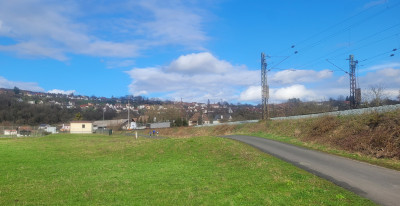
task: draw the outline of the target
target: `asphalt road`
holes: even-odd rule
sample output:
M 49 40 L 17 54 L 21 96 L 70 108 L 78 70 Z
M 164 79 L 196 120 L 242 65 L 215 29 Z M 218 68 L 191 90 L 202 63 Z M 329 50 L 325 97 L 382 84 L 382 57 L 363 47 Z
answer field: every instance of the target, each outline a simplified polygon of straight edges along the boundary
M 345 158 L 328 154 L 307 149 L 275 141 L 257 137 L 233 135 L 224 137 L 240 141 L 246 143 L 259 149 L 264 152 L 268 153 L 316 175 L 330 181 L 359 195 L 369 199 L 381 205 L 400 205 L 400 172 Z

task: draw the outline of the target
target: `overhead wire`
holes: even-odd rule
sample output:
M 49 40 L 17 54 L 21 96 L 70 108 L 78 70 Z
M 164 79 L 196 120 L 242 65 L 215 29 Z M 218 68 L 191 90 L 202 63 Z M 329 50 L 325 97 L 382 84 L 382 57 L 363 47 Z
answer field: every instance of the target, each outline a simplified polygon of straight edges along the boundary
M 299 66 L 297 67 L 300 68 L 306 66 L 313 63 L 317 61 L 321 61 L 323 57 L 324 58 L 325 58 L 345 48 L 339 48 L 335 50 L 334 51 L 319 57 L 311 61 L 306 62 L 306 63 Z M 375 36 L 382 33 L 394 28 L 398 26 L 400 26 L 400 23 L 398 23 L 394 25 L 377 32 L 362 39 L 355 42 L 356 43 L 354 44 L 359 43 Z M 361 48 L 368 46 L 372 44 L 370 43 L 366 45 Z M 354 51 L 360 49 L 359 47 L 358 49 L 351 50 Z M 394 35 L 396 35 L 400 34 L 400 33 L 398 33 Z M 373 45 L 376 42 L 372 42 Z M 381 39 L 383 40 L 387 39 L 385 38 L 386 39 Z M 387 38 L 389 38 L 388 36 Z M 346 53 L 348 53 L 347 51 Z M 342 55 L 341 53 L 340 55 Z
M 399 34 L 400 34 L 400 32 L 393 35 L 380 39 L 376 41 L 371 42 L 367 44 L 357 47 L 356 48 L 349 51 L 343 52 L 339 54 L 332 57 L 333 58 L 335 58 L 343 55 L 349 53 L 356 51 L 361 49 L 372 45 L 383 41 L 394 37 Z M 307 62 L 306 63 L 296 67 L 296 68 L 300 68 L 311 65 L 314 63 L 321 61 L 324 59 L 341 50 L 343 50 L 343 48 L 339 48 L 327 54 L 320 56 L 319 57 Z M 365 38 L 362 40 L 360 40 L 355 43 L 357 43 L 365 40 Z M 400 23 L 398 24 L 399 26 L 400 24 Z
M 335 58 L 339 56 L 343 55 L 347 53 L 356 51 L 366 47 L 370 46 L 374 44 L 379 43 L 383 41 L 387 40 L 394 37 L 399 34 L 400 34 L 400 32 L 395 34 L 394 34 L 378 40 L 376 41 L 371 42 L 362 46 L 358 47 L 355 49 L 344 52 L 337 55 L 332 58 Z
M 397 51 L 399 49 L 400 49 L 400 48 L 393 48 L 395 49 L 393 49 L 389 51 L 384 52 L 373 56 L 360 61 L 361 62 L 366 62 L 371 61 L 371 60 L 384 55 L 387 54 Z
M 386 54 L 392 53 L 392 52 L 394 53 L 398 51 L 400 51 L 400 46 L 399 48 L 395 48 L 389 51 L 383 52 L 365 59 L 360 61 L 358 61 L 358 63 L 370 61 L 371 60 L 377 58 Z M 332 62 L 328 59 L 325 59 L 326 61 L 334 66 L 340 70 L 329 70 L 332 72 L 339 71 L 343 72 L 347 74 L 349 74 L 349 72 L 336 65 L 336 64 Z M 274 70 L 289 71 L 299 71 L 302 69 L 296 69 L 294 68 L 288 69 L 274 68 Z M 270 68 L 269 72 L 271 70 Z
M 328 60 L 330 59 L 326 59 L 327 63 L 328 62 L 337 68 L 344 72 L 348 74 L 348 72 L 338 66 L 330 61 Z
M 337 32 L 332 34 L 327 37 L 320 40 L 312 44 L 311 44 L 304 48 L 300 50 L 298 50 L 298 52 L 302 51 L 302 52 L 312 48 L 331 38 L 335 37 L 336 35 L 340 34 L 344 31 L 346 31 L 359 25 L 383 13 L 400 5 L 400 2 L 397 3 L 390 7 L 388 7 L 378 12 L 363 19 Z
M 357 22 L 337 32 L 332 34 L 327 37 L 323 38 L 318 41 L 303 48 L 304 49 L 294 51 L 294 52 L 276 64 L 272 66 L 269 70 L 276 69 L 273 67 L 276 67 L 287 60 L 294 55 L 299 53 L 300 51 L 303 52 L 315 47 L 316 46 L 327 40 L 336 36 L 342 32 L 348 30 L 357 26 L 383 13 L 400 5 L 400 2 L 395 4 L 390 7 L 389 6 L 384 9 Z M 359 15 L 372 8 L 374 7 L 371 7 L 358 13 L 334 25 L 334 27 L 343 23 Z M 376 33 L 369 36 L 359 41 L 359 42 L 372 37 L 378 34 L 388 30 L 399 25 L 400 25 L 400 23 L 393 26 Z M 328 28 L 300 42 L 301 43 L 305 42 L 309 39 L 313 38 L 313 37 L 330 30 L 332 28 Z M 302 68 L 310 63 L 306 63 L 301 66 Z M 341 49 L 338 49 L 331 53 L 329 54 L 335 53 Z M 291 47 L 291 48 L 295 48 L 296 46 L 294 43 Z M 312 61 L 321 61 L 317 59 Z
M 274 69 L 274 67 L 275 67 L 287 60 L 290 56 L 288 56 L 282 60 L 276 64 L 274 64 L 273 67 L 272 65 L 270 70 Z
M 278 54 L 282 53 L 290 49 L 292 49 L 296 47 L 298 45 L 308 41 L 308 40 L 312 39 L 317 36 L 330 30 L 350 20 L 351 19 L 356 17 L 369 10 L 378 6 L 379 6 L 379 4 L 375 4 L 377 5 L 372 6 L 357 13 L 356 14 L 349 17 L 343 20 L 339 21 L 339 22 L 329 26 L 321 31 L 314 34 L 302 40 L 296 44 L 292 44 L 290 47 L 283 50 L 277 53 Z
M 280 69 L 276 67 L 284 62 L 294 55 L 312 48 L 331 38 L 332 38 L 341 33 L 355 27 L 380 15 L 387 11 L 396 7 L 400 5 L 400 2 L 391 6 L 387 6 L 386 8 L 350 25 L 339 31 L 319 40 L 319 41 L 313 43 L 299 50 L 297 50 L 288 56 L 280 56 L 285 58 L 280 61 L 272 66 L 268 71 L 275 70 L 289 70 L 287 69 Z M 374 6 L 357 13 L 357 14 L 343 20 L 333 26 L 327 28 L 322 31 L 315 34 L 303 40 L 297 44 L 293 44 L 289 49 L 295 48 L 299 44 L 303 43 L 325 32 L 330 30 L 335 27 L 361 14 L 370 9 L 376 7 Z M 362 39 L 357 41 L 356 43 L 362 42 L 384 32 L 394 28 L 400 25 L 400 22 L 394 25 L 384 29 L 380 31 L 365 37 Z M 324 57 L 328 56 L 339 51 L 344 48 L 339 48 L 332 52 L 327 55 L 322 56 L 318 58 L 308 62 L 307 63 L 295 68 L 301 68 L 317 61 L 319 61 Z M 392 35 L 371 43 L 371 42 L 356 49 L 350 51 L 355 51 L 365 47 L 382 41 L 397 35 L 397 38 L 400 33 Z M 373 57 L 367 59 L 373 59 L 382 55 L 386 54 L 391 52 L 385 52 L 385 53 L 377 55 Z M 336 67 L 340 69 L 340 71 L 347 72 L 331 62 L 329 62 Z M 290 71 L 297 71 L 301 69 L 290 69 Z M 333 72 L 335 70 L 330 70 Z

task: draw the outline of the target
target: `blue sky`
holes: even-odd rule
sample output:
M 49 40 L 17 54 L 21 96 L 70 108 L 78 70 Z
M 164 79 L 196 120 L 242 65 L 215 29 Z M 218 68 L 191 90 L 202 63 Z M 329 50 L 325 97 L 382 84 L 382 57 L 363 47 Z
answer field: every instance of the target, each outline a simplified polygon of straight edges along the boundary
M 287 0 L 279 1 L 196 0 L 182 1 L 176 0 L 90 1 L 0 0 L 0 88 L 11 88 L 16 86 L 22 89 L 48 92 L 103 96 L 141 95 L 169 100 L 177 100 L 206 102 L 208 98 L 213 102 L 222 101 L 260 104 L 260 52 L 266 52 L 269 71 L 268 76 L 272 103 L 285 101 L 289 98 L 299 98 L 305 101 L 324 100 L 349 95 L 349 76 L 340 69 L 348 71 L 348 57 L 352 53 L 358 61 L 358 84 L 367 98 L 370 86 L 384 86 L 387 97 L 397 97 L 400 87 L 400 0 L 366 0 L 304 1 Z

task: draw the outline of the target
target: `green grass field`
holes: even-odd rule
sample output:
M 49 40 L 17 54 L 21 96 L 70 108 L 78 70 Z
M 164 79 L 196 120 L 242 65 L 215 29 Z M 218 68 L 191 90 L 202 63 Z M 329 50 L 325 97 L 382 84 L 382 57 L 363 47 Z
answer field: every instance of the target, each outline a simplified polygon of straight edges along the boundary
M 244 144 L 227 139 L 212 137 L 153 139 L 142 139 L 136 140 L 131 137 L 119 136 L 77 135 L 62 134 L 36 138 L 0 139 L 0 205 L 145 205 L 373 205 L 375 204 L 346 190 Z

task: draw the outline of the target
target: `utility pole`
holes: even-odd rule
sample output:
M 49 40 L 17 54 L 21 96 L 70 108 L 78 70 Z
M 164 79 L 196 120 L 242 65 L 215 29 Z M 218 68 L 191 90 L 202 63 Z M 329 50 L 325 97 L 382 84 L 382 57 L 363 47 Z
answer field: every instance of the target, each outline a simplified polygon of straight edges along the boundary
M 106 110 L 105 106 L 103 109 L 103 122 L 104 120 L 104 114 Z
M 354 55 L 349 55 L 349 65 L 349 72 L 348 72 L 331 62 L 327 59 L 325 60 L 334 66 L 341 70 L 347 74 L 349 74 L 350 86 L 350 94 L 349 98 L 350 104 L 350 109 L 354 109 L 358 107 L 360 105 L 361 101 L 361 88 L 360 90 L 358 83 L 357 85 L 356 67 L 358 63 L 358 61 L 356 60 L 354 60 Z
M 354 57 L 354 55 L 350 55 L 348 61 L 349 59 L 349 67 L 350 85 L 350 94 L 349 98 L 350 102 L 350 108 L 353 109 L 357 108 L 361 101 L 361 89 L 359 88 L 357 88 L 356 71 L 356 67 L 358 63 L 357 59 L 355 62 Z
M 128 126 L 127 130 L 131 129 L 130 128 L 130 103 L 128 98 L 128 109 L 127 107 L 128 111 Z
M 262 119 L 265 120 L 269 119 L 269 110 L 268 106 L 269 92 L 269 88 L 267 80 L 267 64 L 265 59 L 265 55 L 262 51 L 261 56 L 261 79 L 262 105 L 263 109 L 262 114 Z

